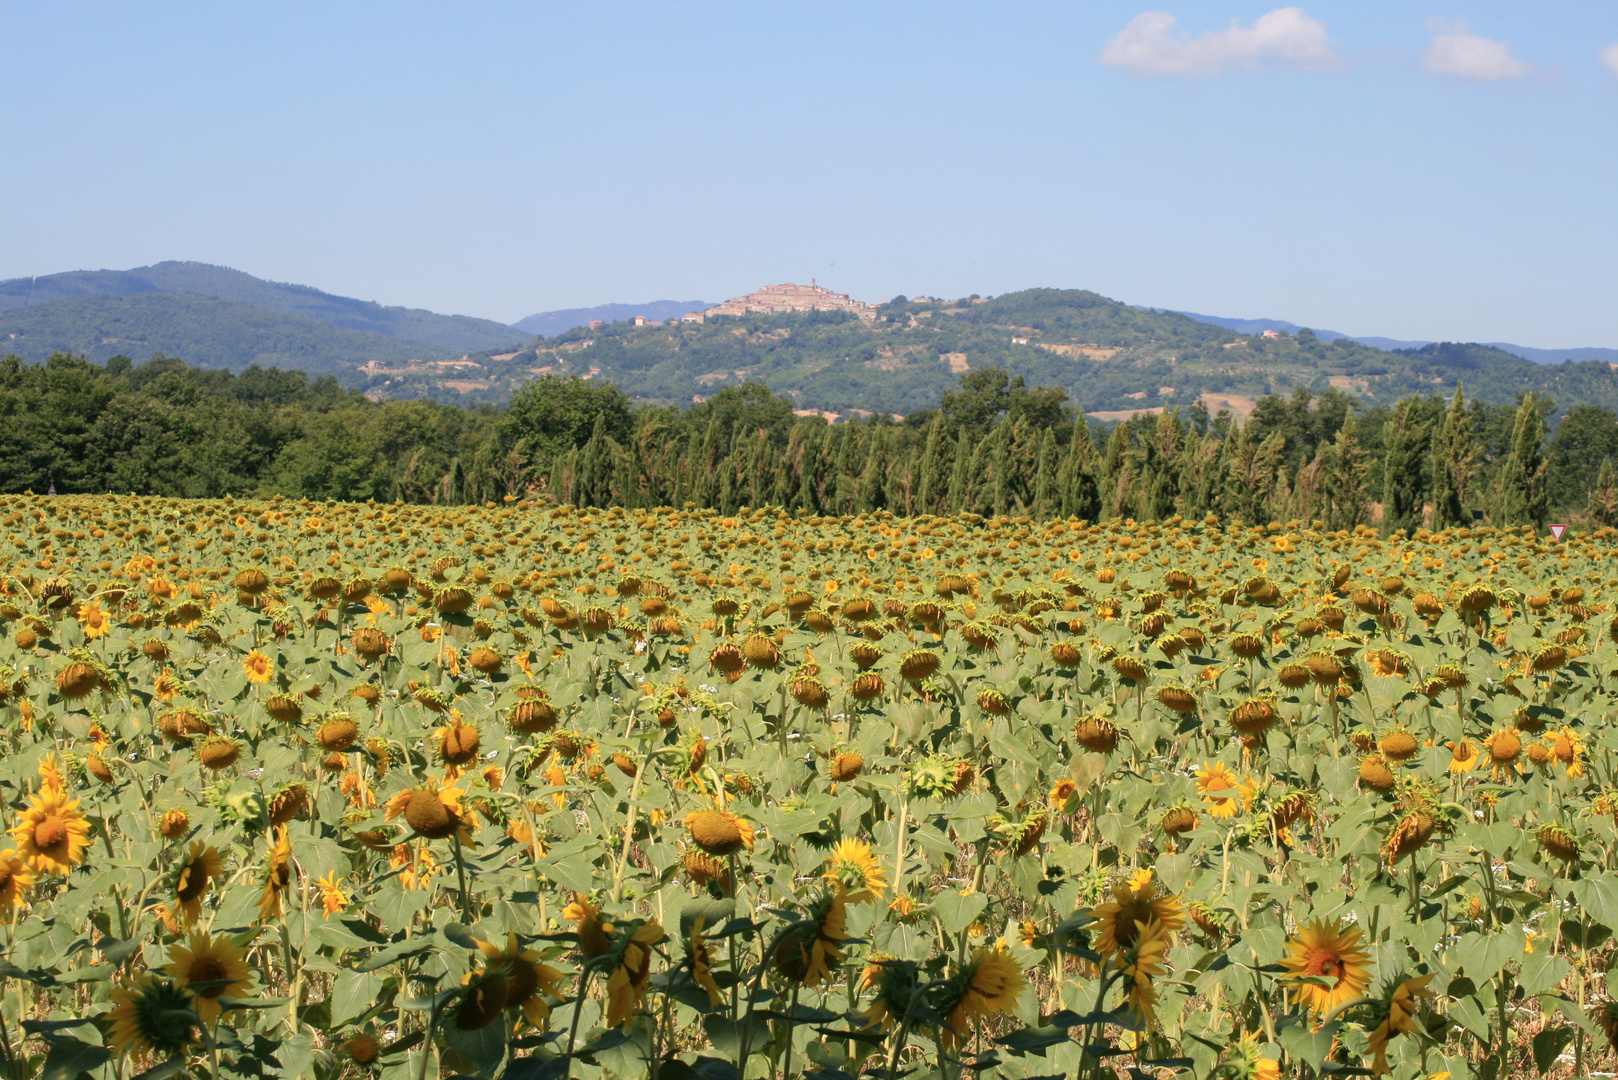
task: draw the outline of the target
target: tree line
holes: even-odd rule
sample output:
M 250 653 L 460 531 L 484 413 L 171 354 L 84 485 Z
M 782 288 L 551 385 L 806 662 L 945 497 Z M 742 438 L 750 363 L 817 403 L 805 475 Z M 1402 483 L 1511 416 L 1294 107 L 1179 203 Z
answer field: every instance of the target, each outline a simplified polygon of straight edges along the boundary
M 1192 405 L 1106 425 L 1091 422 L 1059 387 L 1033 387 L 995 367 L 968 371 L 935 409 L 827 422 L 757 383 L 726 388 L 691 406 L 637 405 L 615 385 L 573 377 L 544 376 L 523 386 L 505 408 L 459 408 L 427 401 L 372 401 L 325 378 L 254 366 L 238 376 L 160 356 L 140 365 L 116 356 L 102 366 L 59 353 L 40 365 L 0 359 L 0 486 L 9 491 L 108 492 L 203 497 L 228 494 L 461 504 L 540 496 L 575 505 L 690 505 L 728 511 L 765 504 L 831 516 L 869 512 L 1145 519 L 1213 514 L 1250 521 L 1319 521 L 1334 529 L 1377 523 L 1386 531 L 1467 524 L 1544 525 L 1553 513 L 1618 525 L 1618 417 L 1602 407 L 1577 406 L 1560 415 L 1546 397 L 1527 391 L 1511 406 L 1426 395 L 1366 408 L 1337 389 L 1266 396 L 1245 420 Z

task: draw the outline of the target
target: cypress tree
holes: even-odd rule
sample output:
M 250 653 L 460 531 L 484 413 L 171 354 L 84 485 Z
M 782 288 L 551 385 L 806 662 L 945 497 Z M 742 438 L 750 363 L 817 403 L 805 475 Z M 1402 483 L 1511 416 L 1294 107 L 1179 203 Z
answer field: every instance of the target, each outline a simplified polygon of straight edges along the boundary
M 1007 514 L 1013 488 L 1010 447 L 1011 437 L 1010 424 L 1004 418 L 996 426 L 988 441 L 991 445 L 988 461 L 988 468 L 991 474 L 987 497 L 991 512 L 997 516 Z
M 962 435 L 957 437 L 954 447 L 954 463 L 948 488 L 946 514 L 953 515 L 961 513 L 967 509 L 966 504 L 969 475 L 971 468 L 971 454 L 965 437 Z
M 1339 430 L 1334 444 L 1327 456 L 1323 488 L 1328 529 L 1351 529 L 1369 519 L 1369 504 L 1366 488 L 1366 480 L 1369 470 L 1355 433 L 1355 421 L 1350 417 Z
M 1424 460 L 1429 439 L 1425 428 L 1414 421 L 1411 415 L 1411 402 L 1401 402 L 1392 418 L 1384 423 L 1385 454 L 1383 461 L 1383 533 L 1401 530 L 1411 533 L 1422 526 L 1423 508 L 1426 491 Z
M 1548 498 L 1545 480 L 1547 467 L 1542 450 L 1545 427 L 1538 394 L 1530 392 L 1523 396 L 1516 412 L 1510 448 L 1506 461 L 1496 479 L 1491 517 L 1496 525 L 1532 525 L 1537 531 L 1544 528 L 1548 512 Z
M 1033 490 L 1033 516 L 1040 520 L 1046 520 L 1056 515 L 1060 507 L 1060 493 L 1057 488 L 1058 464 L 1058 450 L 1054 429 L 1046 428 L 1039 445 Z
M 1065 517 L 1075 517 L 1086 520 L 1096 520 L 1100 513 L 1099 489 L 1095 472 L 1096 454 L 1092 434 L 1082 408 L 1077 411 L 1066 458 L 1058 480 L 1061 502 L 1059 512 Z
M 842 516 L 850 513 L 855 500 L 857 478 L 852 474 L 854 444 L 857 427 L 853 422 L 843 424 L 840 434 L 840 442 L 833 469 L 833 474 L 828 480 L 828 492 L 832 497 L 832 513 Z
M 1472 435 L 1471 418 L 1464 407 L 1462 386 L 1458 385 L 1449 408 L 1441 424 L 1434 428 L 1431 456 L 1433 508 L 1432 527 L 1434 531 L 1471 524 L 1466 504 L 1470 482 L 1475 473 L 1476 448 Z
M 873 427 L 868 438 L 868 447 L 863 468 L 859 474 L 855 498 L 855 513 L 865 513 L 882 507 L 884 490 L 884 440 L 882 427 Z
M 916 513 L 933 514 L 937 494 L 936 489 L 943 478 L 942 444 L 944 437 L 944 416 L 941 411 L 929 425 L 926 443 L 916 477 Z
M 1615 473 L 1611 456 L 1604 459 L 1594 486 L 1590 492 L 1588 503 L 1588 513 L 1591 526 L 1597 528 L 1618 526 L 1618 478 Z
M 817 513 L 820 508 L 816 486 L 816 477 L 823 432 L 807 427 L 803 433 L 802 448 L 797 462 L 798 480 L 793 509 L 801 509 L 810 513 Z

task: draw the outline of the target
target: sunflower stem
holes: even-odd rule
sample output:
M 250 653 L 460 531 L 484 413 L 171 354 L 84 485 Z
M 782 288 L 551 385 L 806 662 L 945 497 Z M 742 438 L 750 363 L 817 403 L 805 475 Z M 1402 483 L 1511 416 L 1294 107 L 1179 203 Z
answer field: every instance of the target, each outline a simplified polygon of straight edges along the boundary
M 573 1060 L 573 1051 L 582 1013 L 582 1005 L 585 1000 L 589 978 L 593 971 L 591 965 L 587 964 L 581 969 L 578 990 L 573 1003 L 574 1009 L 570 1024 L 564 1057 L 566 1064 L 562 1080 L 570 1080 Z M 425 1066 L 423 1066 L 423 1075 L 417 1080 L 424 1080 Z M 432 1038 L 429 1031 L 429 1044 Z M 436 1012 L 433 1020 L 436 1022 Z
M 794 982 L 790 997 L 789 1018 L 786 1024 L 786 1044 L 783 1056 L 781 1076 L 783 1080 L 790 1080 L 791 1074 L 790 1070 L 795 1032 L 796 1022 L 796 1015 L 801 984 Z
M 463 922 L 467 925 L 471 925 L 470 901 L 467 888 L 464 865 L 464 860 L 459 830 L 453 834 L 455 857 L 459 891 L 460 909 Z

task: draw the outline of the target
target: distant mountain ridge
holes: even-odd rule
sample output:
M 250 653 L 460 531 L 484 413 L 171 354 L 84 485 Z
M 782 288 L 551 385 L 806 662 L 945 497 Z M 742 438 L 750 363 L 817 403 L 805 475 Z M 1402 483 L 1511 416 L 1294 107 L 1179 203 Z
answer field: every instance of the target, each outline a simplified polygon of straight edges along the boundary
M 168 261 L 129 270 L 78 271 L 0 281 L 0 310 L 31 308 L 65 299 L 92 297 L 129 297 L 152 293 L 194 294 L 252 305 L 285 315 L 307 318 L 357 332 L 370 333 L 427 346 L 436 355 L 482 351 L 526 343 L 523 335 L 496 321 L 379 304 L 327 293 L 308 286 L 271 282 L 233 269 L 199 262 Z
M 1549 349 L 1523 346 L 1504 342 L 1480 343 L 1540 364 L 1560 363 L 1564 361 L 1618 363 L 1618 348 L 1588 347 Z M 1181 311 L 1177 313 L 1199 321 L 1245 334 L 1256 334 L 1269 330 L 1295 335 L 1303 326 L 1282 320 L 1266 319 L 1243 319 L 1213 316 Z M 1314 329 L 1316 336 L 1328 342 L 1341 338 L 1347 338 L 1364 345 L 1386 350 L 1416 350 L 1435 343 L 1430 340 L 1404 340 L 1373 336 L 1351 335 L 1334 331 Z
M 554 337 L 580 327 L 587 327 L 592 322 L 632 321 L 637 316 L 659 322 L 691 312 L 699 312 L 713 305 L 701 300 L 685 301 L 659 300 L 641 304 L 613 303 L 586 308 L 561 309 L 532 314 L 512 324 L 516 328 L 535 336 Z
M 855 416 L 875 412 L 911 415 L 935 408 L 965 373 L 993 366 L 1038 386 L 1060 387 L 1099 421 L 1182 407 L 1247 416 L 1262 396 L 1299 389 L 1349 394 L 1368 404 L 1446 390 L 1463 381 L 1469 396 L 1500 404 L 1529 389 L 1547 393 L 1562 407 L 1583 402 L 1618 408 L 1618 349 L 1530 350 L 1518 347 L 1355 338 L 1326 330 L 1307 336 L 1295 323 L 1202 316 L 1129 305 L 1083 290 L 1040 289 L 953 301 L 902 297 L 866 310 L 745 310 L 684 322 L 675 316 L 714 308 L 709 302 L 669 300 L 542 312 L 513 325 L 356 300 L 201 263 L 169 262 L 127 271 L 88 271 L 0 281 L 0 353 L 39 363 L 58 350 L 101 362 L 122 354 L 142 363 L 158 353 L 237 373 L 255 364 L 331 377 L 374 398 L 429 398 L 450 403 L 499 405 L 535 376 L 568 375 L 613 382 L 641 402 L 673 404 L 704 400 L 720 388 L 756 380 L 791 398 L 802 408 Z

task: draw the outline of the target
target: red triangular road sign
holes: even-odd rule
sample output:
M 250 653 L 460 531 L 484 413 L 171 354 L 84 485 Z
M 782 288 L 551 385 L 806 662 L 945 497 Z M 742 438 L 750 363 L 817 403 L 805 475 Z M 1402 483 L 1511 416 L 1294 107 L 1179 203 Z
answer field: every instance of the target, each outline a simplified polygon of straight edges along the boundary
M 1549 529 L 1555 540 L 1560 541 L 1568 527 L 1566 524 L 1550 524 Z

